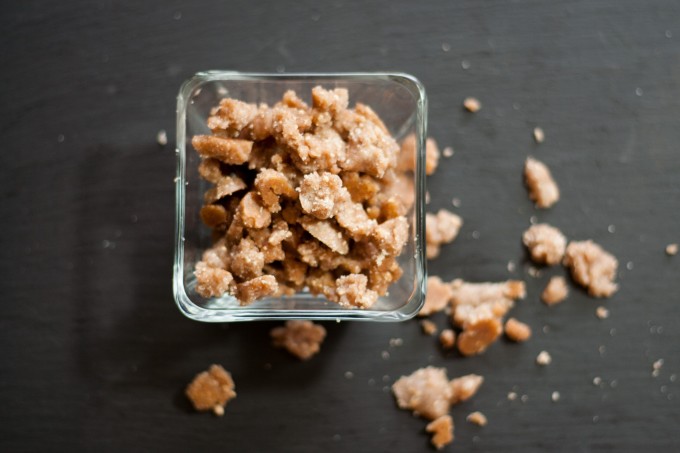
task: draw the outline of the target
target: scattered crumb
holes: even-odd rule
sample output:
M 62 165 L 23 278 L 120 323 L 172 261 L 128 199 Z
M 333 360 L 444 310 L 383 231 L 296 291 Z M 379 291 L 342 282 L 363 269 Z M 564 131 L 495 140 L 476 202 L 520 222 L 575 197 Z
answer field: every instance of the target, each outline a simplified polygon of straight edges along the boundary
M 236 397 L 234 382 L 229 372 L 219 365 L 212 364 L 208 370 L 198 374 L 188 386 L 186 390 L 186 394 L 197 411 L 203 411 L 212 410 L 216 416 L 221 416 L 224 414 L 224 406 L 232 399 Z
M 452 201 L 452 205 L 455 207 L 460 207 L 462 204 L 461 200 L 458 198 L 453 198 Z
M 442 152 L 442 155 L 447 158 L 451 157 L 453 156 L 455 152 L 453 148 L 451 147 L 445 147 Z
M 677 254 L 678 253 L 679 245 L 676 243 L 671 243 L 673 244 L 668 244 L 665 249 L 666 254 L 669 256 L 673 256 Z
M 520 399 L 522 403 L 526 403 L 529 399 L 528 395 L 524 394 L 520 397 Z
M 450 384 L 452 392 L 451 399 L 451 403 L 455 404 L 466 401 L 476 394 L 483 383 L 484 379 L 482 376 L 474 374 L 468 374 L 451 380 Z
M 559 303 L 566 299 L 568 295 L 568 289 L 566 279 L 560 276 L 552 276 L 542 293 L 541 296 L 542 301 L 547 305 L 551 306 Z
M 165 130 L 160 130 L 157 134 L 157 143 L 162 146 L 163 146 L 167 145 L 168 141 L 167 134 Z
M 389 360 L 390 356 L 390 353 L 387 351 L 382 351 L 381 354 L 381 358 L 384 360 Z
M 412 410 L 414 414 L 430 420 L 434 420 L 448 414 L 453 394 L 453 390 L 447 376 L 445 368 L 426 367 L 417 370 L 410 375 L 400 377 L 391 387 L 400 408 Z
M 423 332 L 427 335 L 433 335 L 437 333 L 438 329 L 435 323 L 429 320 L 425 319 L 420 322 Z
M 516 264 L 512 261 L 508 261 L 507 266 L 508 273 L 509 272 L 514 272 L 516 269 Z
M 555 265 L 560 263 L 564 255 L 567 243 L 566 238 L 559 229 L 544 223 L 542 224 L 533 225 L 524 232 L 523 237 L 523 243 L 529 250 L 532 260 L 539 264 Z
M 507 395 L 507 399 L 510 401 L 512 401 L 516 400 L 518 396 L 516 392 L 509 392 Z
M 352 379 L 353 379 L 354 375 L 353 372 L 349 371 L 347 371 L 344 373 L 344 377 L 349 380 Z
M 550 355 L 547 351 L 541 351 L 536 358 L 536 363 L 541 366 L 546 366 L 550 364 L 552 360 L 552 359 Z
M 487 425 L 488 421 L 486 416 L 482 413 L 478 411 L 477 411 L 470 413 L 466 418 L 467 421 L 482 427 Z
M 603 380 L 599 377 L 594 377 L 593 380 L 593 384 L 597 386 L 601 385 L 602 381 Z
M 664 359 L 659 359 L 653 363 L 652 368 L 653 368 L 652 375 L 654 377 L 658 377 L 662 368 L 664 363 Z
M 468 97 L 464 99 L 463 104 L 464 108 L 470 112 L 474 113 L 480 110 L 482 106 L 479 100 L 473 97 Z
M 556 391 L 553 391 L 551 395 L 551 400 L 554 402 L 556 402 L 560 400 L 560 393 Z
M 598 306 L 596 310 L 596 316 L 600 319 L 604 319 L 608 318 L 610 313 L 608 309 L 602 306 Z
M 538 127 L 535 127 L 533 131 L 533 136 L 536 143 L 543 143 L 545 139 L 545 134 L 542 128 Z
M 548 208 L 555 204 L 560 199 L 560 194 L 559 189 L 548 168 L 545 164 L 531 157 L 526 160 L 524 172 L 526 184 L 529 190 L 529 196 L 535 203 L 538 208 Z
M 322 326 L 307 320 L 288 320 L 284 326 L 275 327 L 270 333 L 275 347 L 284 348 L 293 355 L 302 360 L 308 360 L 320 351 L 320 346 L 326 335 L 326 329 Z
M 442 281 L 440 277 L 436 276 L 429 276 L 427 279 L 427 289 L 425 302 L 418 314 L 418 316 L 427 316 L 444 309 L 449 304 L 453 291 L 450 285 Z
M 390 348 L 391 347 L 398 347 L 403 345 L 403 339 L 401 338 L 391 338 L 389 341 Z
M 456 338 L 455 333 L 452 329 L 445 329 L 439 334 L 439 339 L 440 343 L 444 349 L 451 349 L 455 346 L 455 342 Z
M 590 295 L 596 297 L 608 297 L 618 290 L 618 285 L 614 282 L 618 265 L 617 259 L 597 244 L 590 240 L 585 241 L 572 241 L 567 247 L 564 259 L 564 263 L 571 271 L 572 276 L 576 282 L 585 287 Z
M 505 324 L 504 330 L 507 337 L 511 340 L 517 342 L 523 342 L 527 340 L 531 337 L 531 328 L 526 324 L 519 321 L 514 318 L 509 318 Z
M 610 224 L 607 229 L 608 229 L 608 232 L 614 234 L 616 230 L 615 225 L 611 224 Z
M 426 254 L 428 259 L 436 258 L 439 254 L 441 245 L 453 242 L 457 236 L 463 223 L 461 217 L 445 209 L 440 209 L 437 214 L 427 213 L 425 226 L 426 240 Z
M 429 423 L 426 427 L 426 432 L 433 434 L 431 440 L 432 445 L 439 450 L 451 443 L 454 439 L 453 431 L 454 427 L 453 421 L 450 415 L 444 415 Z

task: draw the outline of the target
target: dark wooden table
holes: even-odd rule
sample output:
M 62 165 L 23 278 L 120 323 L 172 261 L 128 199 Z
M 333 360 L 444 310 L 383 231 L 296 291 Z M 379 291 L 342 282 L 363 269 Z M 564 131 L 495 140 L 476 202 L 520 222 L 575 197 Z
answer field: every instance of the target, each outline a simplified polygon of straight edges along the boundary
M 0 339 L 0 451 L 428 451 L 425 422 L 397 409 L 387 389 L 394 379 L 424 365 L 446 366 L 451 376 L 474 372 L 487 378 L 477 398 L 454 408 L 457 451 L 678 451 L 680 444 L 680 259 L 664 255 L 665 245 L 680 240 L 680 4 L 674 0 L 532 1 L 431 0 L 364 2 L 109 2 L 5 2 L 0 19 L 0 125 L 4 146 L 0 158 L 1 280 Z M 430 180 L 431 210 L 449 206 L 457 196 L 465 223 L 458 241 L 428 267 L 432 274 L 480 281 L 519 278 L 528 282 L 528 297 L 511 313 L 534 328 L 533 340 L 520 346 L 501 341 L 482 356 L 467 359 L 440 352 L 434 338 L 422 335 L 417 321 L 394 324 L 330 324 L 321 355 L 302 364 L 269 345 L 271 323 L 204 325 L 183 318 L 173 303 L 171 291 L 175 98 L 180 82 L 202 69 L 278 71 L 349 71 L 398 70 L 414 74 L 427 86 L 430 102 L 430 134 L 456 151 Z M 620 290 L 610 301 L 595 301 L 576 289 L 564 304 L 549 309 L 537 299 L 549 276 L 564 272 L 558 267 L 532 278 L 520 238 L 532 215 L 558 226 L 572 239 L 593 238 L 621 259 Z M 233 372 L 239 393 L 222 418 L 192 413 L 182 391 L 193 375 L 215 361 Z M 530 153 L 550 164 L 564 198 L 550 211 L 535 212 L 522 185 L 521 168 Z M 476 116 L 461 111 L 465 96 L 478 96 L 484 107 Z M 465 423 L 466 414 L 479 409 L 490 419 L 485 429 Z M 533 361 L 540 350 L 551 352 L 554 363 L 540 370 Z M 530 134 L 537 124 L 546 131 L 546 142 L 537 147 Z M 610 319 L 598 320 L 594 311 L 601 303 L 611 310 Z M 155 135 L 164 128 L 171 137 L 167 146 L 158 146 Z M 659 377 L 652 377 L 652 362 L 665 359 Z M 403 347 L 390 347 L 389 338 L 403 338 Z M 527 400 L 507 401 L 511 390 Z M 508 260 L 518 264 L 514 272 L 507 271 Z M 552 403 L 553 390 L 562 398 Z

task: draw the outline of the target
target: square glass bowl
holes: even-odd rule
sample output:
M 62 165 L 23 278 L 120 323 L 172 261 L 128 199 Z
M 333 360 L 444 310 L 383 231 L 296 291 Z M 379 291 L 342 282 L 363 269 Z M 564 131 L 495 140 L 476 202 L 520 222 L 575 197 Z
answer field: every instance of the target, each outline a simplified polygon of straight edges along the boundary
M 348 320 L 379 321 L 402 321 L 413 317 L 423 304 L 426 269 L 424 254 L 424 196 L 425 188 L 424 155 L 427 119 L 427 99 L 423 86 L 411 75 L 392 73 L 278 74 L 260 74 L 225 71 L 199 72 L 183 84 L 178 95 L 177 114 L 177 150 L 175 250 L 173 274 L 173 290 L 176 303 L 183 314 L 191 319 L 208 322 L 220 322 L 285 319 Z M 382 297 L 368 310 L 342 308 L 324 297 L 301 292 L 291 296 L 265 298 L 243 307 L 235 298 L 228 295 L 218 298 L 203 298 L 195 292 L 194 269 L 204 250 L 211 245 L 211 230 L 200 221 L 199 212 L 203 203 L 203 194 L 209 185 L 198 176 L 199 155 L 191 146 L 191 138 L 197 134 L 210 134 L 206 122 L 212 108 L 225 96 L 251 103 L 265 103 L 272 105 L 280 100 L 285 91 L 294 90 L 303 100 L 310 101 L 312 88 L 319 85 L 327 89 L 342 87 L 348 89 L 351 108 L 358 100 L 376 111 L 398 142 L 410 134 L 415 134 L 417 147 L 415 171 L 413 175 L 415 202 L 407 216 L 410 228 L 408 241 L 398 260 L 403 270 L 403 276 L 389 287 L 388 294 Z

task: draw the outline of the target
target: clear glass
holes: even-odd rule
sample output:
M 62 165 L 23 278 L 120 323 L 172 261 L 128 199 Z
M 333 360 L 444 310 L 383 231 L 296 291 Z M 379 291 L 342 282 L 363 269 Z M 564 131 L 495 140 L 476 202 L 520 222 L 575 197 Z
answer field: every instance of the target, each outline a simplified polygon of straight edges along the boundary
M 376 321 L 400 321 L 412 318 L 423 304 L 426 269 L 424 254 L 424 194 L 425 190 L 424 153 L 427 119 L 427 98 L 423 87 L 418 80 L 408 74 L 386 73 L 285 74 L 259 74 L 224 71 L 200 72 L 184 83 L 179 92 L 177 110 L 176 240 L 173 274 L 173 289 L 175 301 L 183 314 L 194 320 L 209 322 L 223 322 L 280 319 L 351 320 Z M 375 110 L 398 141 L 412 132 L 417 136 L 416 170 L 414 174 L 415 203 L 408 215 L 410 226 L 409 240 L 398 260 L 404 271 L 402 277 L 391 285 L 387 296 L 381 297 L 369 310 L 345 309 L 323 297 L 303 292 L 291 296 L 262 299 L 242 308 L 234 297 L 204 298 L 195 293 L 194 266 L 204 250 L 211 245 L 210 230 L 200 222 L 199 212 L 207 185 L 198 175 L 199 156 L 190 146 L 192 135 L 209 133 L 206 122 L 210 110 L 225 96 L 253 103 L 265 102 L 271 105 L 278 101 L 286 90 L 293 89 L 304 99 L 309 100 L 311 90 L 316 84 L 329 88 L 341 87 L 349 89 L 351 105 L 357 101 L 367 104 Z

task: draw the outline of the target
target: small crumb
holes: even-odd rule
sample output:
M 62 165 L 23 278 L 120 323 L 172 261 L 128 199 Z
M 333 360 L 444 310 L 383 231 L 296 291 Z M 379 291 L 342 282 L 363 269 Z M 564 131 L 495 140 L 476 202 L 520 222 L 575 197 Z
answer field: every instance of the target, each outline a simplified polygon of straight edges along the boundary
M 550 355 L 547 351 L 541 351 L 536 358 L 536 363 L 541 366 L 546 366 L 550 364 L 552 360 L 552 359 Z
M 453 432 L 454 426 L 453 421 L 450 415 L 444 415 L 431 422 L 426 426 L 426 432 L 432 433 L 431 444 L 439 450 L 453 441 L 454 437 Z
M 390 348 L 391 347 L 398 347 L 403 345 L 403 339 L 401 338 L 391 338 L 389 341 Z
M 475 239 L 479 239 L 481 235 L 481 233 L 479 231 L 475 230 L 472 233 L 472 238 Z
M 536 278 L 540 277 L 542 273 L 538 268 L 531 266 L 530 266 L 527 271 L 527 272 L 531 277 Z
M 679 245 L 676 243 L 671 243 L 673 244 L 668 244 L 665 249 L 666 254 L 669 256 L 674 256 L 678 253 Z
M 662 359 L 658 359 L 660 360 L 655 361 L 652 366 L 653 369 L 652 374 L 653 377 L 658 377 L 660 373 L 662 366 L 663 368 L 664 360 Z
M 594 417 L 593 415 L 592 421 L 593 419 L 593 423 L 597 423 L 598 422 L 600 417 L 596 415 Z
M 532 225 L 536 225 L 538 221 L 537 216 L 531 216 L 529 220 L 530 220 L 530 224 Z
M 168 141 L 167 134 L 165 130 L 160 130 L 157 134 L 157 143 L 162 146 L 163 146 L 167 145 Z
M 635 90 L 635 94 L 638 96 L 642 96 L 643 94 L 643 90 L 639 87 L 638 86 Z
M 540 144 L 544 142 L 545 138 L 545 134 L 542 128 L 538 127 L 535 127 L 533 131 L 533 136 L 535 141 Z
M 429 205 L 431 201 L 431 197 L 429 191 L 426 191 L 425 196 L 425 204 L 428 205 Z
M 604 345 L 600 345 L 598 348 L 598 350 L 601 356 L 603 356 L 604 355 L 606 351 L 606 347 Z
M 555 402 L 559 401 L 560 397 L 560 393 L 556 391 L 553 391 L 551 397 L 552 401 Z
M 609 313 L 610 314 L 608 309 L 602 306 L 598 306 L 596 310 L 596 316 L 600 319 L 605 319 L 609 317 Z
M 215 415 L 220 416 L 224 415 L 224 406 L 232 399 L 236 397 L 235 386 L 234 382 L 229 372 L 219 365 L 211 365 L 208 370 L 198 374 L 188 386 L 185 393 L 197 411 L 207 411 L 212 410 Z
M 671 30 L 665 30 L 665 37 L 670 39 L 672 37 L 672 33 Z
M 514 318 L 510 318 L 506 321 L 504 329 L 506 336 L 511 340 L 517 342 L 523 342 L 527 340 L 531 337 L 531 328 L 526 324 L 521 322 Z
M 461 64 L 462 69 L 466 70 L 470 68 L 471 67 L 471 63 L 467 60 L 463 60 L 462 59 Z
M 420 324 L 423 331 L 426 335 L 431 335 L 429 336 L 436 334 L 438 330 L 436 325 L 434 322 L 427 320 L 422 320 Z
M 507 398 L 509 401 L 513 401 L 516 400 L 518 395 L 517 394 L 516 392 L 510 392 L 507 394 Z
M 453 198 L 452 201 L 452 205 L 455 207 L 460 207 L 462 204 L 460 199 L 458 198 Z
M 549 208 L 555 204 L 560 198 L 560 193 L 559 188 L 552 175 L 548 167 L 543 163 L 529 156 L 525 163 L 524 172 L 525 182 L 528 189 L 530 198 L 538 208 Z
M 568 295 L 568 289 L 566 279 L 560 276 L 552 276 L 541 295 L 541 299 L 546 305 L 551 306 L 559 303 L 566 299 Z
M 463 104 L 466 110 L 470 112 L 474 113 L 480 110 L 482 106 L 479 100 L 473 97 L 469 97 L 464 100 Z
M 453 148 L 451 147 L 445 147 L 442 152 L 442 155 L 447 158 L 451 157 L 453 156 L 455 152 Z
M 455 333 L 452 329 L 444 329 L 439 336 L 439 341 L 443 348 L 448 350 L 453 348 L 455 346 L 455 342 L 456 338 Z
M 301 360 L 307 360 L 319 352 L 322 343 L 326 336 L 326 330 L 322 325 L 306 320 L 288 320 L 285 325 L 273 328 L 270 333 L 273 341 L 273 345 L 278 348 L 284 348 L 291 354 L 297 357 Z
M 548 334 L 550 331 L 550 327 L 548 325 L 544 325 L 542 328 L 542 332 L 545 334 Z
M 478 411 L 477 411 L 470 413 L 466 418 L 467 421 L 482 427 L 487 425 L 488 421 L 486 416 L 482 413 Z
M 627 270 L 633 270 L 634 266 L 633 262 L 632 261 L 628 261 L 626 265 Z
M 59 134 L 57 137 L 57 142 L 61 143 L 64 142 L 65 138 L 66 137 L 62 134 Z
M 514 272 L 516 269 L 516 264 L 512 261 L 508 261 L 507 266 L 508 273 L 509 272 Z
M 611 224 L 612 225 L 609 225 L 607 229 L 608 229 L 608 232 L 614 234 L 616 230 L 615 225 Z
M 384 360 L 388 360 L 390 357 L 390 353 L 387 351 L 382 351 L 381 354 L 382 359 Z
M 385 383 L 391 382 L 389 381 L 391 380 L 389 375 L 383 375 L 382 380 Z
M 445 42 L 441 44 L 442 51 L 447 52 L 449 52 L 451 48 L 450 44 Z
M 601 385 L 602 381 L 603 380 L 599 377 L 595 377 L 594 379 L 593 377 L 593 384 L 597 386 Z
M 528 395 L 524 394 L 525 395 L 522 395 L 520 399 L 522 403 L 526 403 L 529 399 Z
M 610 382 L 610 387 L 612 388 L 616 388 L 618 385 L 618 380 L 615 379 Z
M 349 380 L 352 379 L 353 379 L 354 375 L 353 372 L 349 371 L 347 371 L 344 373 L 344 377 Z

